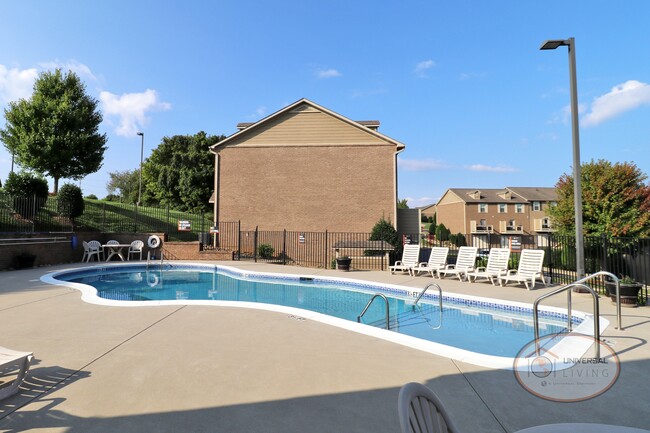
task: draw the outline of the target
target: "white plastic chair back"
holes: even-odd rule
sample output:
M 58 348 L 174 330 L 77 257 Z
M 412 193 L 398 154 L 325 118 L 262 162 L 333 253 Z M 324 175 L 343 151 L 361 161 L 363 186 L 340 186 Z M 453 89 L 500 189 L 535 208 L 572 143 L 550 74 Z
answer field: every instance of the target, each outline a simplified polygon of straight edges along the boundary
M 449 417 L 440 399 L 427 387 L 418 383 L 408 383 L 401 388 L 398 399 L 398 412 L 401 430 L 402 433 L 459 433 L 459 431 L 453 422 Z

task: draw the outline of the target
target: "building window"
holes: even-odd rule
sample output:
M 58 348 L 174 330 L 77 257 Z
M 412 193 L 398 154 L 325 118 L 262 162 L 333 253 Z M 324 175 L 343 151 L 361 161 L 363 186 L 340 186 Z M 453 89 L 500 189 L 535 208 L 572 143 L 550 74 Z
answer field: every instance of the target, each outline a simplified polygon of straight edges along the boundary
M 518 213 L 523 213 L 524 211 L 524 209 L 523 204 L 517 203 L 519 204 L 515 204 L 515 212 Z
M 533 211 L 541 211 L 541 202 L 537 201 L 533 201 L 532 203 L 532 207 Z
M 478 206 L 478 212 L 481 213 L 487 213 L 488 211 L 488 205 L 485 203 L 479 203 Z
M 487 222 L 486 219 L 481 219 L 479 224 L 481 227 L 485 227 L 487 226 Z
M 501 204 L 498 204 L 498 213 L 507 213 L 507 204 L 503 203 L 499 203 Z

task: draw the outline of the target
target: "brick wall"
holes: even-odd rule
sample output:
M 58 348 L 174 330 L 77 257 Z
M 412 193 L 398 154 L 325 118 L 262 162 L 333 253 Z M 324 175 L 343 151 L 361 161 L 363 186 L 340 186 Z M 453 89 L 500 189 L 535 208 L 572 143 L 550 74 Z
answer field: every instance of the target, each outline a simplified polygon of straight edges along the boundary
M 220 150 L 219 205 L 219 220 L 224 221 L 241 221 L 242 230 L 250 230 L 259 225 L 260 230 L 272 230 L 368 232 L 381 217 L 394 221 L 395 194 L 393 175 L 395 146 L 366 145 L 362 146 L 328 146 L 228 148 Z
M 145 244 L 143 251 L 143 259 L 145 258 L 148 250 L 147 241 L 150 234 L 115 233 L 79 232 L 77 233 L 21 235 L 8 234 L 0 237 L 0 270 L 14 268 L 14 261 L 16 256 L 21 253 L 30 253 L 36 255 L 34 266 L 39 266 L 81 262 L 84 253 L 82 241 L 96 240 L 103 244 L 111 240 L 116 240 L 121 243 L 129 243 L 140 238 Z M 73 235 L 77 240 L 73 246 Z M 157 233 L 162 238 L 163 234 Z

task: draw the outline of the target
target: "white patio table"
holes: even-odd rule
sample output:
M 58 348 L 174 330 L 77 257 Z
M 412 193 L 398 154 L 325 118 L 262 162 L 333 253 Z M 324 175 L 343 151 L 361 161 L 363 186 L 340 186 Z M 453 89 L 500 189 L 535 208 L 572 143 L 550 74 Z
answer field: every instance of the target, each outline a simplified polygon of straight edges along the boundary
M 105 261 L 109 262 L 112 257 L 117 255 L 122 261 L 126 260 L 123 254 L 123 249 L 130 247 L 130 244 L 105 244 L 101 246 L 109 253 Z

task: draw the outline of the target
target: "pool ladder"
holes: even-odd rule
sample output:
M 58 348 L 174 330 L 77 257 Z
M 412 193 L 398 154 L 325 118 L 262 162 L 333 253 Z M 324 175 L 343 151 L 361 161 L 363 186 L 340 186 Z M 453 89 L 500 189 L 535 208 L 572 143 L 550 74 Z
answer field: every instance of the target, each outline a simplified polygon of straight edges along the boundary
M 365 307 L 361 313 L 357 318 L 357 322 L 359 323 L 361 322 L 361 318 L 364 316 L 368 309 L 375 299 L 379 297 L 383 299 L 385 303 L 386 307 L 386 329 L 388 330 L 390 329 L 390 325 L 389 318 L 390 317 L 389 310 L 389 303 L 387 298 L 384 294 L 380 293 L 376 293 L 370 300 L 366 305 Z
M 617 329 L 622 330 L 621 315 L 620 290 L 620 283 L 618 277 L 611 273 L 605 271 L 601 271 L 578 280 L 539 297 L 534 301 L 533 308 L 534 333 L 536 354 L 540 355 L 539 338 L 539 305 L 542 300 L 563 292 L 567 291 L 567 329 L 572 332 L 572 300 L 571 298 L 572 288 L 579 287 L 587 290 L 593 298 L 594 322 L 594 330 L 593 328 L 596 352 L 596 357 L 599 357 L 600 349 L 600 330 L 599 307 L 599 296 L 593 289 L 584 283 L 597 277 L 602 276 L 606 276 L 614 280 L 616 284 L 617 314 Z
M 149 268 L 149 264 L 154 260 L 152 259 L 151 258 L 151 253 L 149 250 L 147 253 L 147 263 L 146 267 L 147 271 Z M 163 261 L 163 252 L 161 248 L 160 255 L 160 267 L 162 271 Z
M 380 293 L 375 293 L 372 297 L 368 302 L 365 307 L 361 313 L 357 318 L 357 322 L 360 323 L 362 318 L 376 298 L 381 298 L 384 300 L 386 307 L 386 329 L 390 331 L 390 320 L 389 303 L 388 299 L 384 294 Z M 442 289 L 438 284 L 434 283 L 430 283 L 421 291 L 414 302 L 413 307 L 414 307 L 424 294 L 430 286 L 434 286 L 438 288 L 439 294 L 439 300 L 440 310 L 442 313 Z

